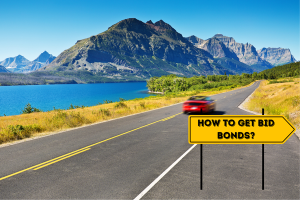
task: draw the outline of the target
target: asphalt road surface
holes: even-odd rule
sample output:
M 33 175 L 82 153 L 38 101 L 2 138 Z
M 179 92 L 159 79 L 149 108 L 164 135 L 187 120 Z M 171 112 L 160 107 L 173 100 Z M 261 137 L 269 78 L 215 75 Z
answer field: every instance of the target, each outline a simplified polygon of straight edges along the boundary
M 203 145 L 203 187 L 200 191 L 200 145 L 192 145 L 188 143 L 188 116 L 181 113 L 182 103 L 175 105 L 110 121 L 89 126 L 0 148 L 0 199 L 132 199 L 136 198 L 149 199 L 299 199 L 299 150 L 300 140 L 293 134 L 285 144 L 274 145 L 270 144 L 265 145 L 264 150 L 264 190 L 262 190 L 262 144 L 249 144 L 237 145 L 233 144 Z M 250 115 L 252 114 L 237 108 L 260 84 L 256 83 L 252 86 L 212 96 L 217 102 L 216 115 Z

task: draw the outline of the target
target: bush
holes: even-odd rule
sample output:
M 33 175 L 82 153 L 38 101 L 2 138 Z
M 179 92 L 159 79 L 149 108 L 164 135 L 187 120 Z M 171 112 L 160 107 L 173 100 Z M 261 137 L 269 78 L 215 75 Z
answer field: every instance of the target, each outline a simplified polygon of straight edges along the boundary
M 139 103 L 142 108 L 145 108 L 145 102 L 141 102 Z
M 73 112 L 73 111 L 68 113 L 66 112 L 58 111 L 49 121 L 50 126 L 58 128 L 67 127 L 76 127 L 85 124 L 90 123 L 90 121 L 85 118 L 86 117 L 81 116 L 79 112 Z
M 74 105 L 73 107 L 72 103 L 68 109 L 70 110 L 78 108 L 85 108 L 87 106 L 81 105 L 83 106 Z
M 100 109 L 99 112 L 102 116 L 110 116 L 111 114 L 111 112 L 107 109 Z
M 104 104 L 108 104 L 113 102 L 110 100 L 104 100 Z
M 9 125 L 6 130 L 5 132 L 8 134 L 8 138 L 11 140 L 19 140 L 21 139 L 30 137 L 32 133 L 38 132 L 42 132 L 43 130 L 40 125 L 32 124 L 34 125 L 29 125 L 25 126 L 21 125 Z
M 127 106 L 123 101 L 119 101 L 121 102 L 116 103 L 114 107 L 117 108 L 127 108 Z

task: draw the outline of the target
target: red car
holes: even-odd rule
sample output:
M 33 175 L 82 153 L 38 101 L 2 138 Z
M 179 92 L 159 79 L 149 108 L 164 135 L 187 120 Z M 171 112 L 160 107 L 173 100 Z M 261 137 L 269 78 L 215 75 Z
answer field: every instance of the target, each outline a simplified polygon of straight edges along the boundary
M 210 97 L 202 96 L 193 96 L 188 99 L 188 100 L 184 102 L 183 107 L 183 112 L 184 114 L 189 113 L 209 113 L 214 111 L 216 107 L 214 100 L 213 101 Z

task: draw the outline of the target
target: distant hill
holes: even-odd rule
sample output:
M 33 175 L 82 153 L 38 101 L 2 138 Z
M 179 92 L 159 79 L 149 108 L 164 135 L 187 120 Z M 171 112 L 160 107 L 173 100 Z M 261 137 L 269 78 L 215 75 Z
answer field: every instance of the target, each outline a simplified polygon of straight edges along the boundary
M 18 72 L 27 73 L 32 72 L 37 70 L 51 63 L 56 57 L 51 54 L 50 54 L 46 51 L 45 51 L 39 55 L 36 59 L 32 61 L 24 67 Z
M 39 55 L 34 61 L 36 62 L 45 63 L 51 63 L 56 57 L 51 54 L 50 54 L 46 51 L 45 51 Z
M 0 72 L 3 73 L 8 73 L 11 72 L 4 67 L 4 66 L 0 65 Z
M 278 48 L 272 48 L 268 47 L 270 48 L 263 48 L 257 51 L 260 57 L 275 66 L 280 65 L 296 62 L 296 60 L 292 54 L 291 53 L 290 49 Z
M 282 77 L 286 77 L 297 76 L 299 77 L 300 73 L 300 63 L 298 60 L 298 62 L 286 64 L 284 65 L 273 67 L 272 69 L 268 69 L 261 72 L 259 73 L 266 74 L 269 79 L 274 79 Z
M 1 62 L 0 61 L 0 65 L 2 65 L 8 70 L 12 72 L 23 73 L 33 72 L 34 71 L 46 65 L 51 63 L 56 57 L 50 54 L 46 51 L 45 51 L 39 55 L 34 61 L 30 61 L 21 55 L 15 56 L 17 57 L 12 57 L 8 58 Z
M 12 72 L 18 72 L 24 68 L 24 67 L 30 63 L 30 61 L 26 59 L 26 58 L 21 55 L 19 55 L 15 57 L 6 58 L 4 61 L 0 62 L 0 65 L 2 65 L 8 70 Z
M 150 77 L 174 74 L 185 76 L 217 74 L 229 74 L 233 72 L 219 65 L 207 51 L 197 48 L 188 41 L 170 25 L 161 20 L 154 23 L 151 20 L 145 23 L 134 18 L 130 18 L 121 21 L 113 25 L 106 31 L 97 35 L 82 40 L 78 40 L 76 44 L 63 52 L 50 64 L 40 69 L 40 71 L 81 71 L 83 70 L 91 72 L 98 76 L 125 80 L 130 77 L 146 79 Z

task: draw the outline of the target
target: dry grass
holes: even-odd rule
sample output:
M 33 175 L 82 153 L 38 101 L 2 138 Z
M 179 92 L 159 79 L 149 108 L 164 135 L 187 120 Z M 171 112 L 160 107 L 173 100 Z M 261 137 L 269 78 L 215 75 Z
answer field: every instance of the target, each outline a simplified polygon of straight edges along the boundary
M 0 117 L 0 144 L 35 136 L 45 135 L 64 130 L 103 121 L 146 111 L 174 104 L 185 101 L 189 97 L 193 95 L 204 95 L 208 96 L 228 91 L 231 90 L 223 90 L 221 91 L 189 91 L 183 92 L 175 96 L 154 96 L 138 100 L 131 100 L 105 104 L 90 107 L 71 109 L 73 110 L 57 110 L 46 112 L 38 112 L 27 114 L 23 114 L 15 116 L 8 116 Z
M 279 81 L 288 80 L 294 82 L 289 82 L 269 84 L 269 81 L 263 81 L 255 92 L 245 106 L 250 110 L 260 113 L 262 108 L 266 109 L 265 110 L 265 114 L 274 115 L 283 115 L 288 118 L 291 123 L 298 129 L 300 128 L 300 78 L 286 78 L 277 80 Z

